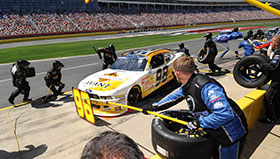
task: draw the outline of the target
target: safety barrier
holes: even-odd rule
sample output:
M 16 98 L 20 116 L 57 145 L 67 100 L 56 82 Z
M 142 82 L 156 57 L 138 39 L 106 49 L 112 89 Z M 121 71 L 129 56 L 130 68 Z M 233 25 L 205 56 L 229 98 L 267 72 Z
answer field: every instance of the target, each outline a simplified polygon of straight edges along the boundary
M 257 89 L 253 91 L 239 100 L 238 99 L 237 103 L 243 111 L 244 112 L 247 119 L 248 126 L 249 130 L 254 127 L 255 124 L 259 118 L 263 110 L 263 104 L 264 96 L 266 92 L 266 90 Z

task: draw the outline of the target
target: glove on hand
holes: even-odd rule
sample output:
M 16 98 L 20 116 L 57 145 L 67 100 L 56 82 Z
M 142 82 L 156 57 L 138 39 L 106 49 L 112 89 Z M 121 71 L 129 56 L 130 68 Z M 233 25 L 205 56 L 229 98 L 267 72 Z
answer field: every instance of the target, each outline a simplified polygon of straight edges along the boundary
M 187 123 L 187 126 L 190 131 L 193 131 L 199 128 L 200 126 L 199 120 L 197 119 L 192 121 L 191 121 Z
M 261 65 L 260 68 L 260 69 L 265 71 L 266 70 L 272 70 L 275 68 L 269 63 L 265 63 Z
M 142 109 L 142 113 L 146 115 L 148 115 L 150 114 L 146 111 L 155 111 L 154 107 L 155 105 L 156 104 L 152 104 L 152 106 L 148 106 L 148 108 L 146 108 Z

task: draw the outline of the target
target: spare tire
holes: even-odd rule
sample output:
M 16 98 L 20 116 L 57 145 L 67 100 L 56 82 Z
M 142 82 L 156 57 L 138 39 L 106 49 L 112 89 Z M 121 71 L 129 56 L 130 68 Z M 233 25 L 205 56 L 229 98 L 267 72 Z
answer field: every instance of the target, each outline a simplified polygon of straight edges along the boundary
M 190 132 L 185 125 L 183 125 L 167 120 L 163 119 L 159 117 L 155 117 L 152 122 L 152 144 L 154 149 L 159 156 L 163 159 L 181 159 L 185 158 L 196 159 L 209 159 L 213 151 L 213 145 L 211 141 L 207 137 L 207 133 L 200 128 L 194 132 Z M 196 118 L 187 110 L 173 110 L 167 111 L 161 113 L 168 116 L 175 117 L 179 119 L 187 121 L 191 121 Z
M 210 63 L 208 62 L 214 61 L 215 57 L 216 57 L 217 53 L 214 48 L 208 47 L 204 50 L 203 51 L 203 47 L 198 53 L 198 57 L 197 58 L 198 62 L 205 64 Z
M 35 69 L 34 67 L 30 67 L 26 69 L 26 77 L 29 77 L 27 78 L 32 77 L 36 76 Z
M 268 63 L 270 60 L 267 56 L 263 55 L 251 55 L 243 58 L 239 61 L 237 63 L 234 68 L 233 73 L 234 78 L 237 83 L 242 86 L 248 88 L 255 88 L 260 87 L 265 84 L 270 80 L 270 74 L 261 70 L 260 67 L 263 63 Z

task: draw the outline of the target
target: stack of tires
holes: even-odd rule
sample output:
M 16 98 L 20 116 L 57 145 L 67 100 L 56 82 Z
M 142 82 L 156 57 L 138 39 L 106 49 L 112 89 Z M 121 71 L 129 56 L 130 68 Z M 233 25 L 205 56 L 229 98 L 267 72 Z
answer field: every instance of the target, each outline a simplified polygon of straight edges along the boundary
M 157 154 L 163 159 L 182 159 L 186 158 L 195 159 L 209 159 L 211 155 L 213 150 L 213 146 L 211 141 L 207 139 L 207 135 L 200 127 L 200 131 L 194 132 L 178 133 L 178 130 L 183 129 L 187 130 L 186 126 L 167 120 L 157 117 L 152 120 L 152 141 L 153 147 Z M 161 114 L 187 121 L 191 121 L 194 120 L 194 116 L 189 111 L 185 110 L 173 110 L 169 111 L 166 111 Z

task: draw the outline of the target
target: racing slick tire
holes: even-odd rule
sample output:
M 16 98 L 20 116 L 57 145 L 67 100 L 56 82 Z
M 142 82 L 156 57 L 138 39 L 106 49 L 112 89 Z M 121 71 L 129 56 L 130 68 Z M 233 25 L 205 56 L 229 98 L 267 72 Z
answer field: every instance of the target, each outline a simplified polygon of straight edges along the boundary
M 197 59 L 199 63 L 207 64 L 208 63 L 212 61 L 214 61 L 215 58 L 217 54 L 212 52 L 216 52 L 215 51 L 213 48 L 209 47 L 208 46 L 205 50 L 201 49 L 198 53 L 198 55 Z
M 158 117 L 155 117 L 152 122 L 152 144 L 154 149 L 159 156 L 163 159 L 180 159 L 184 158 L 199 159 L 209 159 L 212 153 L 213 149 L 213 145 L 211 141 L 207 138 L 207 134 L 200 128 L 194 135 L 185 128 L 186 126 Z M 187 110 L 172 110 L 166 111 L 161 113 L 161 114 L 180 119 L 186 121 L 191 121 L 195 119 L 191 113 Z M 187 130 L 185 134 L 179 133 L 182 129 Z
M 237 63 L 234 68 L 233 73 L 234 78 L 237 83 L 242 86 L 246 88 L 255 88 L 260 87 L 267 83 L 270 79 L 270 77 L 269 73 L 261 70 L 260 68 L 261 64 L 266 63 L 267 63 L 270 61 L 268 57 L 264 55 L 251 55 L 243 58 L 239 61 Z
M 127 97 L 127 101 L 128 105 L 132 106 L 136 106 L 137 104 L 141 99 L 141 88 L 138 86 L 133 86 L 130 90 Z

